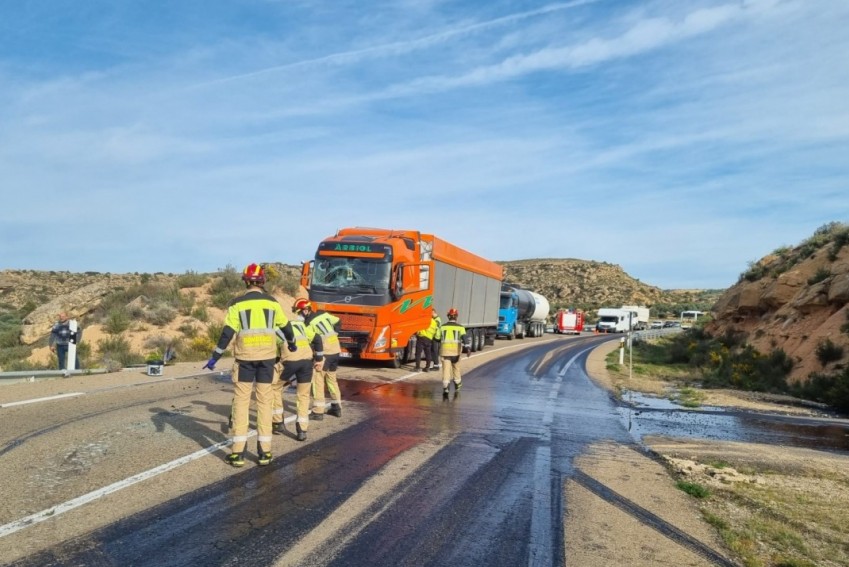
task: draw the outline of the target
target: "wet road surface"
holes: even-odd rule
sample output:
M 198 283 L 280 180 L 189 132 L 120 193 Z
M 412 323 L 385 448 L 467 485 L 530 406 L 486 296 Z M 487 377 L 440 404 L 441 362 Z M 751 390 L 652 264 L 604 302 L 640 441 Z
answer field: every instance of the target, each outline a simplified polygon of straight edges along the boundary
M 605 440 L 635 446 L 640 435 L 661 430 L 662 414 L 675 424 L 679 411 L 628 413 L 586 377 L 584 365 L 590 349 L 599 339 L 583 339 L 536 345 L 488 362 L 465 374 L 462 389 L 443 398 L 441 384 L 344 382 L 345 398 L 368 407 L 367 418 L 331 435 L 286 452 L 266 467 L 248 467 L 224 479 L 17 562 L 12 565 L 265 565 L 445 565 L 472 566 L 561 565 L 569 562 L 564 555 L 563 519 L 569 505 L 561 500 L 565 478 L 575 479 L 593 492 L 717 564 L 727 564 L 722 557 L 572 468 L 573 459 L 594 443 Z M 699 422 L 672 429 L 698 435 Z

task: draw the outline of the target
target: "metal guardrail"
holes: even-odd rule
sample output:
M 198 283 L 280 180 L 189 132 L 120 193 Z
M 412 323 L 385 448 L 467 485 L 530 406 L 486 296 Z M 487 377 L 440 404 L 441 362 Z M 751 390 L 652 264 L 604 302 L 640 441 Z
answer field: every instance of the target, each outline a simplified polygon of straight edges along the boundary
M 654 329 L 650 329 L 633 332 L 633 340 L 651 340 L 659 338 L 666 335 L 676 334 L 685 330 L 680 327 L 666 327 L 668 328 Z
M 16 383 L 21 382 L 34 381 L 41 378 L 48 378 L 69 376 L 88 375 L 108 373 L 106 368 L 94 368 L 92 369 L 84 369 L 68 371 L 55 369 L 49 370 L 39 370 L 17 371 L 0 372 L 0 384 Z

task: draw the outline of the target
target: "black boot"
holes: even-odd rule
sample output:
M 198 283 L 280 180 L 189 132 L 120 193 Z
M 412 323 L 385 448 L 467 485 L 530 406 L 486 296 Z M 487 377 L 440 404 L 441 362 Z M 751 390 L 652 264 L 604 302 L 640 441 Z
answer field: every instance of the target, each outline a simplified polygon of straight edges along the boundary
M 296 433 L 297 437 L 296 437 L 298 441 L 305 441 L 307 437 L 306 433 L 301 427 L 300 423 L 296 423 Z
M 327 413 L 336 417 L 339 418 L 341 417 L 341 405 L 337 403 L 331 403 L 331 406 Z

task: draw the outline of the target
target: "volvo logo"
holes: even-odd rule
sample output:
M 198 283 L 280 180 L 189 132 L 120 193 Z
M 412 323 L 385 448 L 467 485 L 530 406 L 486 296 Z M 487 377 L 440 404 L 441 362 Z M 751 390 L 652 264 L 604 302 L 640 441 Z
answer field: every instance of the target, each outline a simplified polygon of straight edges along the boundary
M 344 298 L 344 302 L 346 303 L 350 303 L 352 299 L 352 296 L 347 296 Z

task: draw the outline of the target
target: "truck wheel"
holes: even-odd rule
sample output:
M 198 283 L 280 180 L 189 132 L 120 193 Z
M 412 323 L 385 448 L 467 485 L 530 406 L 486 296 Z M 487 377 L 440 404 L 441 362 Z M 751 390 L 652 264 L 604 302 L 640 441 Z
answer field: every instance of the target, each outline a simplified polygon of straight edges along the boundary
M 507 338 L 509 339 L 507 340 L 514 340 L 516 337 L 515 328 L 513 328 Z

